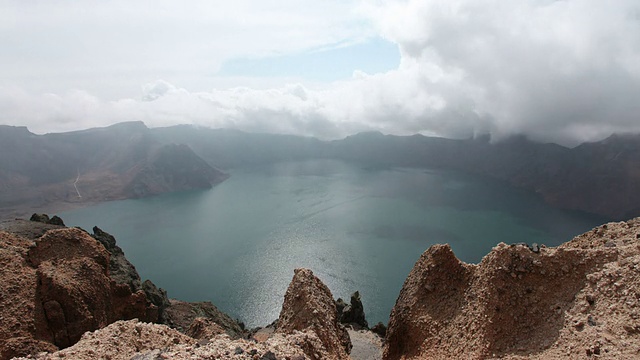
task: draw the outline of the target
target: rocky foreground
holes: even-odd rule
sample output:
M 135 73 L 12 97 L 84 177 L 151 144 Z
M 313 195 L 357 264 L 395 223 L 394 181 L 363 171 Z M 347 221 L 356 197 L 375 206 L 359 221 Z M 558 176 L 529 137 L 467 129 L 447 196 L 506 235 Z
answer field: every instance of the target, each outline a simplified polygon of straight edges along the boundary
M 128 263 L 110 235 L 97 228 L 90 234 L 82 230 L 66 228 L 59 223 L 45 218 L 40 223 L 21 221 L 0 224 L 0 360 L 20 356 L 41 359 L 340 359 L 378 357 L 375 348 L 363 346 L 362 339 L 369 335 L 352 332 L 354 342 L 340 320 L 356 321 L 366 327 L 358 293 L 353 294 L 350 305 L 334 300 L 330 291 L 309 269 L 297 269 L 286 293 L 279 319 L 264 329 L 249 332 L 209 303 L 187 303 L 168 299 L 165 293 L 149 282 L 141 282 L 133 266 Z M 603 225 L 556 248 L 499 244 L 478 264 L 467 264 L 458 260 L 447 245 L 436 245 L 425 251 L 407 278 L 390 316 L 389 327 L 383 342 L 383 359 L 542 359 L 593 358 L 634 359 L 640 356 L 640 223 L 639 219 Z

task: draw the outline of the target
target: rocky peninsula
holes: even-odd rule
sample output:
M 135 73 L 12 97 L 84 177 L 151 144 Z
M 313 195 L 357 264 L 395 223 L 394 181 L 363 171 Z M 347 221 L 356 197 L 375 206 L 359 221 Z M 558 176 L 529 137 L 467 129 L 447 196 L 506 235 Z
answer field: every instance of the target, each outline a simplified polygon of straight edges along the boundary
M 354 292 L 349 303 L 334 299 L 330 289 L 308 269 L 296 269 L 285 295 L 279 318 L 272 324 L 260 329 L 247 329 L 208 302 L 190 303 L 171 299 L 150 281 L 142 281 L 111 235 L 96 226 L 91 234 L 79 228 L 67 228 L 58 217 L 36 216 L 31 220 L 10 220 L 0 224 L 0 359 L 23 358 L 48 359 L 279 359 L 444 359 L 539 359 L 594 358 L 631 359 L 640 356 L 640 219 L 602 225 L 558 247 L 498 244 L 479 264 L 466 264 L 457 259 L 448 245 L 435 245 L 425 251 L 407 277 L 389 318 L 388 330 L 381 324 L 374 327 L 385 339 L 366 331 L 367 325 L 359 294 Z

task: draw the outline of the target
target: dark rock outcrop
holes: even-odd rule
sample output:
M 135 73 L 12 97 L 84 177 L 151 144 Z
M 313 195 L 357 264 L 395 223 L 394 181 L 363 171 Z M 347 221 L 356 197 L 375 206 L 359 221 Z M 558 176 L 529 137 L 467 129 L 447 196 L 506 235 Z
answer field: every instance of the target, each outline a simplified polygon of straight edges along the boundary
M 64 227 L 65 225 L 62 219 L 56 215 L 50 218 L 47 214 L 39 214 L 35 213 L 31 215 L 30 221 L 38 222 L 47 224 L 59 226 L 63 226 Z
M 378 322 L 378 323 L 371 327 L 371 332 L 372 332 L 383 338 L 386 336 L 387 328 L 382 322 Z
M 54 215 L 48 222 L 49 224 L 54 225 L 61 226 L 65 226 L 65 225 L 62 219 L 56 215 Z
M 131 291 L 134 292 L 142 289 L 141 281 L 140 277 L 135 268 L 126 258 L 122 249 L 116 245 L 116 239 L 110 234 L 102 230 L 98 226 L 93 226 L 93 238 L 99 241 L 110 254 L 109 267 L 109 271 L 111 278 L 120 284 L 124 284 L 130 287 Z
M 35 213 L 30 217 L 30 221 L 45 223 L 49 223 L 50 218 L 49 217 L 47 214 L 39 214 Z
M 350 300 L 350 304 L 346 304 L 340 297 L 336 302 L 336 306 L 340 322 L 344 324 L 350 324 L 357 328 L 361 328 L 368 329 L 368 323 L 365 316 L 364 309 L 359 292 L 358 290 L 351 295 Z
M 297 331 L 313 333 L 319 338 L 322 344 L 322 349 L 317 349 L 311 343 L 305 351 L 310 358 L 317 359 L 317 354 L 327 354 L 325 358 L 336 359 L 349 359 L 349 354 L 352 346 L 348 333 L 339 321 L 333 296 L 327 286 L 316 277 L 310 269 L 296 269 L 292 280 L 286 292 L 282 309 L 278 321 L 276 333 L 291 334 Z
M 164 312 L 166 308 L 170 306 L 170 301 L 165 290 L 157 287 L 154 283 L 149 280 L 145 280 L 142 284 L 142 289 L 145 293 L 148 300 L 158 308 L 158 321 L 161 323 L 165 323 L 164 316 Z

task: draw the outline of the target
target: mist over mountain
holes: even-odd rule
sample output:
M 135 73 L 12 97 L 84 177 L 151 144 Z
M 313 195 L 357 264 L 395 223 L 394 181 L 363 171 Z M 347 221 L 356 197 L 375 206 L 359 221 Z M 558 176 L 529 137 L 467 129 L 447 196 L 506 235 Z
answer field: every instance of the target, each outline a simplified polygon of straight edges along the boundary
M 4 213 L 52 205 L 88 203 L 117 199 L 140 197 L 180 190 L 207 188 L 224 180 L 228 176 L 221 171 L 282 161 L 328 158 L 346 160 L 366 166 L 383 167 L 416 167 L 449 170 L 500 180 L 509 185 L 537 193 L 553 206 L 596 214 L 618 219 L 640 216 L 640 135 L 614 135 L 604 140 L 568 148 L 553 143 L 537 143 L 520 136 L 494 143 L 487 137 L 462 140 L 454 140 L 421 136 L 390 136 L 376 132 L 362 133 L 339 140 L 323 141 L 311 137 L 249 133 L 236 130 L 203 128 L 186 125 L 149 129 L 141 122 L 129 122 L 102 128 L 56 134 L 34 135 L 24 127 L 0 126 L 0 207 Z
M 185 126 L 176 126 L 150 130 L 165 142 L 186 143 L 199 155 L 209 162 L 224 169 L 277 161 L 316 158 L 333 158 L 356 162 L 368 166 L 391 167 L 421 167 L 442 169 L 483 176 L 504 181 L 510 185 L 537 193 L 551 205 L 621 219 L 640 215 L 640 135 L 614 135 L 602 141 L 582 144 L 574 148 L 568 148 L 552 143 L 540 143 L 532 141 L 523 136 L 517 136 L 493 143 L 488 136 L 462 140 L 456 140 L 418 135 L 408 136 L 384 135 L 378 132 L 359 133 L 341 140 L 325 141 L 298 136 L 246 133 L 235 130 L 222 130 Z
M 199 158 L 188 146 L 158 142 L 142 122 L 120 123 L 109 127 L 57 134 L 35 135 L 23 127 L 0 126 L 0 187 L 3 191 L 0 195 L 0 207 L 6 212 L 64 204 L 88 204 L 108 200 L 142 197 L 166 192 L 210 187 L 226 179 L 226 175 Z

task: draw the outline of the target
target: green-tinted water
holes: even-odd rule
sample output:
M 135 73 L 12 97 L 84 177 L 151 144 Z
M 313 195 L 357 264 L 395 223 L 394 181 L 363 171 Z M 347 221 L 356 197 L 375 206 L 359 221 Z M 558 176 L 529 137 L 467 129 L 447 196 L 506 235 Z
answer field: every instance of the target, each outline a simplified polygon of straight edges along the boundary
M 435 243 L 450 243 L 457 256 L 466 262 L 477 262 L 499 242 L 533 242 L 556 245 L 607 220 L 550 208 L 535 196 L 494 182 L 447 173 L 414 169 L 370 169 L 338 161 L 318 161 L 290 162 L 256 168 L 234 170 L 230 179 L 208 191 L 177 193 L 144 199 L 112 202 L 61 214 L 67 225 L 90 229 L 94 224 L 113 234 L 143 278 L 148 278 L 167 290 L 172 297 L 190 301 L 209 300 L 223 310 L 253 326 L 265 325 L 277 318 L 286 288 L 296 267 L 309 267 L 326 283 L 336 297 L 347 298 L 352 291 L 360 290 L 369 322 L 386 321 L 405 278 L 422 252 Z

